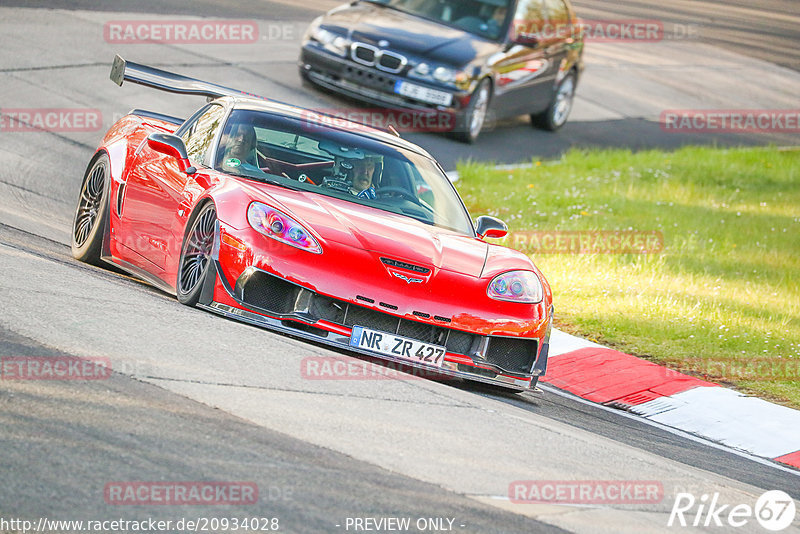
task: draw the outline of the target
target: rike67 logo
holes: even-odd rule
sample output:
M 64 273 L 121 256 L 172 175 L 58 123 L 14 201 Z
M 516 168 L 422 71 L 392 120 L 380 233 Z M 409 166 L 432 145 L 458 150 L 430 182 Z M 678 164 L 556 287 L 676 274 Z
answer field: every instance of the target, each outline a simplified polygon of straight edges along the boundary
M 677 493 L 668 521 L 667 526 L 720 527 L 742 527 L 749 524 L 753 518 L 765 529 L 771 531 L 782 531 L 791 525 L 795 518 L 796 508 L 794 501 L 787 493 L 779 490 L 766 491 L 759 497 L 754 506 L 747 504 L 720 504 L 718 492 L 710 496 L 704 493 L 698 500 L 692 493 Z

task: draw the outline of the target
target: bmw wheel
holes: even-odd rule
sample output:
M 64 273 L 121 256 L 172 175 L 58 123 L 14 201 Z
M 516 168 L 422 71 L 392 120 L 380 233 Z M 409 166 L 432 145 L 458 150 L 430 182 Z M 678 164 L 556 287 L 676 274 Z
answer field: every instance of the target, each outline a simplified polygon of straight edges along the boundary
M 531 125 L 551 131 L 556 131 L 566 123 L 572 108 L 575 90 L 575 74 L 571 71 L 558 85 L 553 99 L 547 109 L 538 114 L 531 114 Z
M 483 79 L 473 93 L 464 115 L 464 121 L 461 129 L 457 134 L 458 138 L 462 141 L 469 143 L 474 143 L 477 139 L 485 123 L 488 113 L 491 96 L 491 86 L 488 79 Z

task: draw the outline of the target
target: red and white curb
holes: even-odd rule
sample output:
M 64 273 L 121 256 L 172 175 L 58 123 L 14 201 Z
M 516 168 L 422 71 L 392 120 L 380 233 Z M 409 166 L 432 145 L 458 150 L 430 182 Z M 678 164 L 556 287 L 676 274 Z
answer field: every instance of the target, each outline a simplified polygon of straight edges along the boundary
M 542 381 L 592 402 L 624 410 L 669 427 L 677 429 L 735 449 L 795 467 L 800 469 L 800 411 L 767 402 L 667 368 L 562 332 L 554 329 L 551 336 L 547 371 Z

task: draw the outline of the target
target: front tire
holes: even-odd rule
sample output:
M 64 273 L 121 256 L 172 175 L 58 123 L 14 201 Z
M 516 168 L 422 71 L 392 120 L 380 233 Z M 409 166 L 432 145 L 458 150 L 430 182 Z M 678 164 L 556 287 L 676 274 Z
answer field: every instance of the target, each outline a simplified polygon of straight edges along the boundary
M 566 123 L 572 108 L 575 92 L 576 80 L 574 72 L 570 72 L 557 86 L 554 97 L 549 106 L 543 112 L 530 115 L 532 125 L 536 127 L 551 131 L 556 131 Z
M 100 266 L 104 233 L 108 224 L 109 212 L 110 168 L 110 161 L 106 153 L 97 155 L 87 168 L 81 187 L 81 191 L 72 226 L 71 252 L 74 258 L 83 262 Z
M 217 218 L 215 205 L 209 201 L 193 214 L 188 223 L 182 246 L 176 285 L 176 295 L 180 303 L 189 306 L 195 306 L 200 299 L 203 289 L 208 279 L 216 276 L 212 255 Z
M 489 79 L 483 79 L 473 93 L 467 106 L 462 127 L 460 131 L 456 134 L 458 139 L 464 142 L 472 144 L 476 141 L 485 123 L 488 112 L 491 99 L 491 85 Z

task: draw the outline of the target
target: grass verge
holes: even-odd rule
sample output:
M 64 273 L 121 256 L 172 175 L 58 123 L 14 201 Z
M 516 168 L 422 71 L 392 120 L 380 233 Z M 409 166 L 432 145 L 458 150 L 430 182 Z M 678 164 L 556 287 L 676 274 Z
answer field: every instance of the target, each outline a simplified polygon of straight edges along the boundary
M 675 152 L 607 150 L 571 151 L 556 162 L 536 162 L 529 168 L 502 171 L 480 163 L 460 165 L 458 188 L 473 215 L 490 214 L 505 220 L 511 232 L 504 244 L 529 252 L 552 286 L 558 327 L 684 372 L 800 408 L 800 152 L 775 148 L 727 149 L 688 147 Z M 639 231 L 663 236 L 663 250 L 646 254 L 615 253 L 619 248 L 600 247 L 613 253 L 548 253 L 544 236 L 610 236 L 597 231 Z

